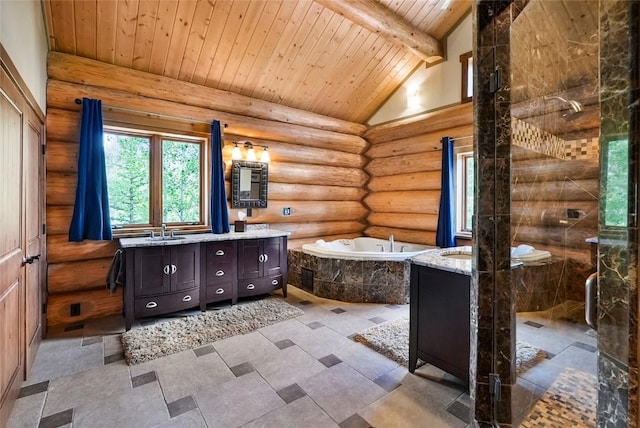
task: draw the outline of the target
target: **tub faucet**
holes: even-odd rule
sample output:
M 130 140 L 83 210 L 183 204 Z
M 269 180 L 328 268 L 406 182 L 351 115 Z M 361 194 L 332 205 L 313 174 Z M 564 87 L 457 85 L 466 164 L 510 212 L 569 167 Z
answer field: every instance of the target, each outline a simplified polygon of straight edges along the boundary
M 394 237 L 395 236 L 391 235 L 389 237 L 390 246 L 390 250 L 391 252 L 395 252 L 395 248 Z

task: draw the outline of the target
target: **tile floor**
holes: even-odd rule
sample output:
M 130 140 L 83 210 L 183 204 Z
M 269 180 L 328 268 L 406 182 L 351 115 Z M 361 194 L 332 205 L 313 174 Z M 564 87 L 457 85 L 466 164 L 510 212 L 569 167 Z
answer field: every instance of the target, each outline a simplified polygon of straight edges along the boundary
M 305 315 L 255 331 L 138 365 L 128 366 L 123 359 L 119 335 L 124 329 L 123 318 L 113 317 L 91 321 L 63 332 L 53 333 L 42 343 L 31 372 L 14 407 L 8 427 L 224 427 L 434 427 L 469 427 L 469 397 L 464 386 L 453 377 L 430 365 L 423 366 L 412 375 L 403 367 L 351 339 L 354 334 L 378 323 L 408 315 L 408 305 L 351 304 L 318 298 L 290 286 L 288 302 L 302 309 Z M 577 326 L 554 322 L 528 314 L 518 320 L 518 338 L 545 349 L 551 357 L 525 373 L 518 381 L 520 414 L 525 415 L 550 385 L 565 365 L 584 371 L 584 361 L 592 360 L 595 371 L 595 339 Z M 562 333 L 551 338 L 546 334 L 553 329 Z

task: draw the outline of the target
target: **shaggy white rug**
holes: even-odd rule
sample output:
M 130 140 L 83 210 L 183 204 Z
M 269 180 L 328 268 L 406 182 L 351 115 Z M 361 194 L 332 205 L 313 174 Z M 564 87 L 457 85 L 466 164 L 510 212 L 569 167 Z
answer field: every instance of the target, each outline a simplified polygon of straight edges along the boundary
M 130 330 L 122 334 L 121 340 L 123 345 L 125 359 L 130 366 L 186 350 L 196 348 L 209 343 L 235 335 L 248 333 L 265 326 L 303 315 L 303 311 L 277 298 L 266 298 L 266 299 L 237 304 L 225 309 L 210 311 L 201 314 Z
M 409 319 L 405 317 L 395 320 L 386 322 L 368 329 L 361 333 L 355 335 L 354 340 L 360 342 L 404 366 L 408 366 L 409 356 Z M 519 374 L 546 358 L 546 352 L 524 342 L 517 342 L 516 347 L 516 371 Z

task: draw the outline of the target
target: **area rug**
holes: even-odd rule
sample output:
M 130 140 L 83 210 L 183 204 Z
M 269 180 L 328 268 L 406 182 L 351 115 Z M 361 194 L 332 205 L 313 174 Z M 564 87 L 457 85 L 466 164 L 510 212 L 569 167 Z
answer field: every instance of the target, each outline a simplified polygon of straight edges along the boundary
M 130 366 L 186 350 L 196 348 L 209 343 L 235 335 L 248 333 L 265 326 L 303 315 L 303 311 L 277 298 L 267 298 L 265 299 L 234 305 L 228 308 L 204 313 L 175 320 L 151 325 L 131 330 L 122 334 L 121 340 L 123 345 L 125 360 Z
M 561 371 L 559 376 L 536 404 L 519 426 L 523 428 L 534 428 L 541 427 L 550 428 L 583 427 L 596 427 L 597 381 L 596 376 L 570 368 Z
M 409 318 L 403 317 L 370 328 L 361 333 L 355 335 L 354 340 L 360 342 L 404 366 L 408 366 L 409 356 Z M 516 369 L 518 375 L 546 358 L 546 352 L 524 342 L 517 342 L 516 347 Z

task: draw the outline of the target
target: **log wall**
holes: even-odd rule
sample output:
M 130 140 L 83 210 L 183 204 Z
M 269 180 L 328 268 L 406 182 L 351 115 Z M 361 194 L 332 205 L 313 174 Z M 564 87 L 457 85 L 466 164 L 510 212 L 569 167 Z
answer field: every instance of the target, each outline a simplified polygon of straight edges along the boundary
M 267 208 L 254 210 L 248 223 L 269 223 L 271 227 L 291 232 L 289 247 L 294 248 L 317 239 L 329 240 L 362 236 L 368 211 L 363 202 L 368 175 L 363 168 L 367 160 L 363 154 L 369 144 L 361 136 L 364 126 L 262 102 L 255 105 L 231 102 L 221 110 L 219 93 L 209 94 L 207 88 L 118 67 L 65 54 L 50 52 L 48 68 L 49 78 L 47 93 L 47 204 L 46 208 L 49 300 L 47 319 L 50 327 L 63 326 L 102 316 L 121 313 L 122 307 L 122 289 L 112 295 L 105 289 L 105 279 L 113 255 L 118 246 L 117 241 L 103 241 L 67 242 L 73 208 L 77 178 L 77 159 L 79 142 L 81 106 L 74 102 L 76 98 L 89 97 L 103 100 L 105 123 L 128 125 L 150 125 L 174 132 L 186 131 L 207 134 L 209 121 L 216 119 L 228 125 L 224 132 L 227 191 L 229 187 L 232 141 L 250 140 L 257 144 L 268 145 L 272 160 L 269 166 L 269 200 Z M 80 316 L 70 317 L 70 306 L 79 302 L 81 309 Z M 291 216 L 282 216 L 284 207 L 291 208 Z M 238 210 L 230 209 L 230 219 L 236 219 Z M 210 102 L 218 94 L 214 108 Z
M 364 170 L 371 176 L 366 186 L 368 193 L 364 200 L 369 211 L 365 233 L 369 236 L 386 239 L 393 234 L 396 240 L 431 245 L 435 245 L 435 240 L 440 194 L 441 160 L 441 139 L 446 136 L 457 138 L 471 136 L 473 132 L 473 121 L 472 104 L 468 103 L 428 114 L 412 122 L 402 121 L 391 124 L 385 124 L 369 129 L 364 136 L 371 144 L 365 154 L 370 159 Z M 469 144 L 472 140 L 461 140 L 463 144 Z M 467 245 L 469 241 L 461 241 L 461 245 Z

